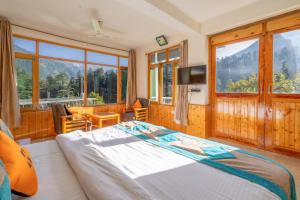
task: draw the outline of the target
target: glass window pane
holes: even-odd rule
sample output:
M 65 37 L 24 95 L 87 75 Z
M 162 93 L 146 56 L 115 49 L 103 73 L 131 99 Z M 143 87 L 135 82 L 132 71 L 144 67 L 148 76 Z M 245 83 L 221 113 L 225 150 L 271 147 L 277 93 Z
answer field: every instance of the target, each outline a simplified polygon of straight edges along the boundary
M 31 107 L 32 105 L 32 60 L 28 59 L 23 59 L 17 58 L 16 60 L 17 80 L 17 85 L 19 97 L 19 102 L 21 107 Z
M 160 62 L 165 62 L 166 60 L 166 53 L 164 52 L 160 52 L 162 53 L 158 53 L 157 56 L 157 61 Z
M 169 54 L 169 60 L 175 60 L 180 58 L 180 53 L 179 48 L 174 48 L 176 49 L 170 49 Z
M 94 65 L 88 65 L 88 104 L 91 105 L 96 105 L 108 103 L 117 103 L 117 69 L 112 67 L 105 67 Z
M 102 64 L 114 65 L 117 66 L 118 62 L 118 57 L 116 56 L 105 54 L 98 53 L 89 51 L 87 53 L 87 61 L 90 62 Z
M 171 104 L 172 102 L 172 78 L 173 80 L 172 74 L 173 76 L 172 68 L 172 64 L 164 64 L 162 67 L 163 72 L 162 75 L 162 103 L 167 104 Z
M 128 67 L 128 58 L 120 57 L 120 64 L 119 62 L 120 66 L 124 67 Z
M 13 37 L 13 43 L 15 52 L 30 54 L 35 54 L 36 52 L 36 42 L 33 40 L 29 40 L 21 38 L 15 37 Z
M 156 64 L 157 62 L 157 54 L 155 53 L 156 54 L 151 54 L 150 56 L 150 60 L 151 64 Z
M 216 86 L 217 92 L 223 92 L 236 93 L 234 92 L 243 93 L 256 93 L 258 90 L 258 76 L 259 54 L 259 39 L 252 39 L 254 40 L 249 40 L 219 47 L 217 47 L 216 52 L 216 67 L 217 73 Z
M 273 87 L 273 93 L 290 94 L 300 94 L 300 51 L 299 53 L 300 47 L 300 30 L 295 30 L 287 32 L 284 33 L 274 34 L 273 41 L 273 84 L 272 89 Z
M 158 67 L 154 68 L 153 67 L 150 71 L 150 99 L 153 101 L 158 101 Z
M 121 99 L 122 101 L 126 101 L 127 85 L 127 79 L 128 71 L 123 69 L 121 71 L 121 82 L 122 86 L 121 93 Z
M 39 69 L 40 103 L 42 107 L 46 107 L 54 102 L 58 102 L 65 103 L 72 106 L 83 105 L 84 93 L 84 64 L 78 63 L 60 61 L 44 59 L 40 59 L 39 65 Z
M 39 46 L 39 53 L 41 56 L 45 56 L 59 58 L 76 60 L 80 61 L 84 61 L 84 50 L 73 48 L 57 45 L 52 44 L 43 42 L 41 42 Z

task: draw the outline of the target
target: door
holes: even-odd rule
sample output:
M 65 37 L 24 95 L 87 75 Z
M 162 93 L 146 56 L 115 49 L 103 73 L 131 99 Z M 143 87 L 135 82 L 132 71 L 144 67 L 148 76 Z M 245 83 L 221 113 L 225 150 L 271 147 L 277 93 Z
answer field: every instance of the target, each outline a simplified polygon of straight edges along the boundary
M 264 132 L 263 121 L 264 104 L 263 91 L 263 82 L 261 77 L 264 77 L 263 62 L 263 36 L 257 35 L 227 42 L 223 42 L 212 46 L 212 130 L 213 136 L 228 138 L 245 142 L 260 146 L 264 145 L 263 137 Z
M 300 152 L 300 27 L 298 26 L 291 28 L 286 28 L 270 32 L 267 35 L 268 41 L 267 39 L 266 47 L 267 51 L 266 58 L 268 68 L 267 69 L 266 80 L 267 84 L 266 87 L 267 91 L 266 96 L 266 144 L 267 148 L 283 149 L 286 150 Z

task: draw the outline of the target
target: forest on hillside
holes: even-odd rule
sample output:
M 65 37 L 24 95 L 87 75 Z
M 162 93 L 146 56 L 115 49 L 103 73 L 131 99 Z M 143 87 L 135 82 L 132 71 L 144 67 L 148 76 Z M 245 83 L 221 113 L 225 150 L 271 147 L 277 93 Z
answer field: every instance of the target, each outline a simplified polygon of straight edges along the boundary
M 258 40 L 248 47 L 232 55 L 225 57 L 217 57 L 217 92 L 245 92 L 254 93 L 258 91 L 258 77 L 259 55 L 259 42 Z M 300 93 L 300 54 L 298 50 L 300 47 L 296 46 L 289 40 L 284 38 L 280 35 L 276 35 L 274 38 L 273 63 L 273 83 L 272 87 L 274 93 Z

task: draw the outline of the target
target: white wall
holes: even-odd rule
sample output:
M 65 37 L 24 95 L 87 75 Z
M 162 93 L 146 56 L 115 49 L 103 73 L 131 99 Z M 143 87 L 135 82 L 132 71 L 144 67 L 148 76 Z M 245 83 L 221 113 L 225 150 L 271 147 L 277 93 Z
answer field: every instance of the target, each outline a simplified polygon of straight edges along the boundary
M 20 35 L 34 38 L 39 39 L 45 40 L 53 42 L 61 43 L 62 44 L 71 45 L 84 48 L 88 48 L 93 50 L 104 51 L 102 52 L 112 53 L 120 55 L 128 56 L 128 52 L 112 49 L 99 46 L 95 45 L 87 44 L 82 42 L 78 42 L 73 40 L 66 39 L 61 37 L 59 37 L 36 31 L 30 30 L 28 29 L 15 26 L 12 26 L 12 30 L 13 34 L 17 34 Z
M 183 40 L 188 39 L 188 65 L 191 66 L 203 64 L 207 64 L 207 41 L 206 36 L 194 35 L 189 37 L 185 36 L 180 36 L 168 38 L 169 45 L 162 47 L 155 43 L 146 47 L 140 48 L 136 50 L 137 54 L 137 93 L 138 97 L 147 98 L 148 94 L 148 81 L 147 77 L 148 72 L 147 61 L 147 53 L 158 50 L 166 48 L 178 44 Z M 208 103 L 207 84 L 202 85 L 195 85 L 189 88 L 200 88 L 201 92 L 192 94 L 190 103 L 195 104 L 202 104 L 204 105 Z

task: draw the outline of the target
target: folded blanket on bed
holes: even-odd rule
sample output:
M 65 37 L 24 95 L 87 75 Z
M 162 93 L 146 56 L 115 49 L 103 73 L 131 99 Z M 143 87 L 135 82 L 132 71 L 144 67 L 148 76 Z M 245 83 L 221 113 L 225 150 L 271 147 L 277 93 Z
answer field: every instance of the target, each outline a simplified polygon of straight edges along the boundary
M 230 146 L 191 136 L 170 130 L 163 127 L 156 126 L 143 122 L 134 121 L 129 123 L 131 125 L 123 124 L 116 125 L 115 127 L 157 146 L 164 148 L 215 168 L 251 181 L 262 186 L 276 194 L 283 200 L 297 200 L 296 196 L 294 179 L 290 172 L 286 168 L 272 160 L 256 154 L 252 153 Z M 152 130 L 158 131 L 162 134 L 151 134 Z

